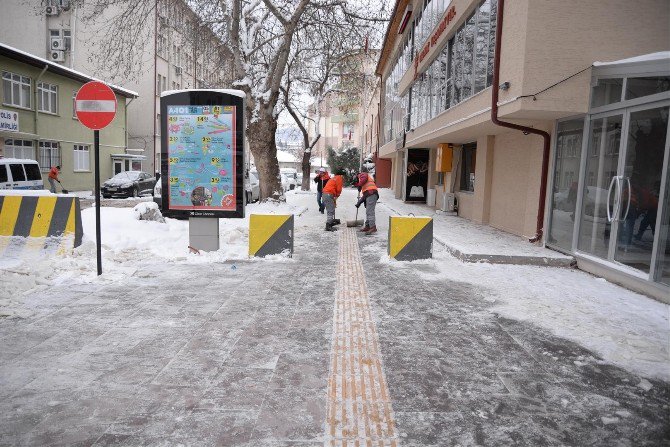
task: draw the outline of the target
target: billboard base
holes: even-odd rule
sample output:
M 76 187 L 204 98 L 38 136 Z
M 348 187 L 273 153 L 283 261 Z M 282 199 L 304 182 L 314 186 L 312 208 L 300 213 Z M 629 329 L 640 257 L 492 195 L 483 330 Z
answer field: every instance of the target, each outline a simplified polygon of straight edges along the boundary
M 189 245 L 194 248 L 200 251 L 216 251 L 220 249 L 219 240 L 219 218 L 202 218 L 189 218 Z

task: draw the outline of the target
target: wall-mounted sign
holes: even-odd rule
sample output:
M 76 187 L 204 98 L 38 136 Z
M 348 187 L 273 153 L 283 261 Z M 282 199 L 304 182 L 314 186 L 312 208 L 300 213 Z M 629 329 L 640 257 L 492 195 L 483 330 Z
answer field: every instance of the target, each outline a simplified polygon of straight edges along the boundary
M 436 45 L 440 37 L 444 32 L 449 24 L 456 18 L 456 9 L 454 4 L 448 10 L 446 14 L 440 22 L 436 30 L 425 43 L 423 47 L 419 51 L 414 59 L 414 77 L 418 76 L 418 66 L 428 55 L 432 47 Z
M 190 217 L 244 217 L 243 200 L 243 98 L 226 92 L 238 92 L 231 90 L 185 90 L 165 93 L 161 98 L 162 124 L 162 192 L 163 208 L 169 211 L 171 215 L 180 214 Z
M 0 109 L 0 131 L 19 132 L 19 125 L 18 114 L 17 112 Z

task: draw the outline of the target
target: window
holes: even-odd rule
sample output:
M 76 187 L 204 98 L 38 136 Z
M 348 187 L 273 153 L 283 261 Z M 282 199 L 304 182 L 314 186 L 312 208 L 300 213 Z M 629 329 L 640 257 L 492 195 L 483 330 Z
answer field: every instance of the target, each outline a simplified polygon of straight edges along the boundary
M 72 43 L 71 34 L 71 30 L 67 30 L 65 29 L 63 30 L 62 31 L 62 37 L 64 41 L 66 51 L 71 49 L 71 41 Z
M 621 101 L 622 97 L 623 78 L 616 78 L 614 79 L 598 79 L 597 84 L 592 90 L 591 107 L 593 108 L 603 106 Z
M 23 168 L 23 164 L 11 164 L 9 165 L 12 176 L 14 182 L 21 181 L 25 181 L 26 179 L 25 173 Z
M 160 96 L 161 91 L 162 93 L 161 86 L 162 86 L 161 82 L 161 78 L 162 78 L 160 74 L 157 74 L 156 85 L 156 96 Z
M 39 168 L 37 164 L 35 163 L 27 163 L 23 165 L 26 173 L 27 179 L 27 180 L 32 181 L 38 180 L 42 180 L 42 176 Z
M 5 183 L 8 181 L 8 177 L 6 165 L 0 165 L 0 183 Z
M 89 145 L 76 144 L 73 146 L 74 164 L 74 171 L 90 171 L 90 149 Z
M 156 133 L 157 135 L 161 135 L 161 115 L 160 113 L 156 115 Z
M 58 106 L 58 86 L 51 84 L 40 82 L 38 85 L 38 111 L 55 114 L 58 112 L 57 104 Z
M 548 243 L 566 251 L 571 251 L 574 227 L 574 214 L 576 207 L 580 161 L 584 124 L 584 118 L 580 118 L 559 122 L 557 127 L 555 156 L 554 161 L 554 178 L 552 192 L 552 196 Z M 593 182 L 593 175 L 589 181 Z
M 462 150 L 462 157 L 461 164 L 462 168 L 461 173 L 460 190 L 465 191 L 474 192 L 475 182 L 476 152 L 476 146 L 475 142 L 470 144 L 463 145 Z
M 31 108 L 31 80 L 29 77 L 23 76 L 9 72 L 3 72 L 3 103 L 9 105 L 27 108 Z
M 626 100 L 632 99 L 664 92 L 670 90 L 670 76 L 659 76 L 655 77 L 651 77 L 627 78 L 626 96 Z
M 48 141 L 40 141 L 39 144 L 39 162 L 42 172 L 48 172 L 53 166 L 57 166 L 61 164 L 60 150 L 58 142 Z
M 10 158 L 26 159 L 30 159 L 35 160 L 33 142 L 29 140 L 25 140 L 5 139 L 5 157 Z

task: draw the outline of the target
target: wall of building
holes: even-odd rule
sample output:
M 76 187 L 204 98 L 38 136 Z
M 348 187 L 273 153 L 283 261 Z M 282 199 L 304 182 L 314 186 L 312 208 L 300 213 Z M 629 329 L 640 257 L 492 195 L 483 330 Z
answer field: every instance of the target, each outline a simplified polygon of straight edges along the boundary
M 56 114 L 39 112 L 35 121 L 35 84 L 42 70 L 0 55 L 0 71 L 7 71 L 30 77 L 32 82 L 31 93 L 31 110 L 7 105 L 3 96 L 1 108 L 8 110 L 17 111 L 19 115 L 19 132 L 38 135 L 38 139 L 33 141 L 35 158 L 40 162 L 38 140 L 59 142 L 61 157 L 60 162 L 63 186 L 70 190 L 92 190 L 94 182 L 94 164 L 93 131 L 82 125 L 73 115 L 73 105 L 72 94 L 78 90 L 84 83 L 47 71 L 42 75 L 38 81 L 58 86 L 58 110 Z M 112 176 L 111 154 L 124 153 L 126 128 L 125 123 L 125 98 L 117 94 L 117 112 L 115 118 L 109 126 L 100 131 L 100 163 L 101 181 Z M 89 169 L 85 171 L 75 171 L 73 148 L 75 144 L 89 145 Z M 41 166 L 46 186 L 47 170 L 51 166 Z M 0 153 L 4 156 L 5 136 Z

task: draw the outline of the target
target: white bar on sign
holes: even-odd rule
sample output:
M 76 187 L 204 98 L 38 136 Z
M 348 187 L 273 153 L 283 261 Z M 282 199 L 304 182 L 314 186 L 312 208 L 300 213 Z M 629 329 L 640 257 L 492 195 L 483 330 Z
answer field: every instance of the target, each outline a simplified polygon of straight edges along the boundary
M 115 112 L 115 101 L 111 100 L 76 100 L 76 110 L 82 112 Z

